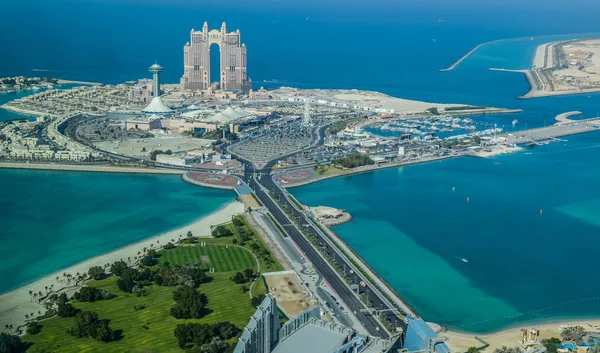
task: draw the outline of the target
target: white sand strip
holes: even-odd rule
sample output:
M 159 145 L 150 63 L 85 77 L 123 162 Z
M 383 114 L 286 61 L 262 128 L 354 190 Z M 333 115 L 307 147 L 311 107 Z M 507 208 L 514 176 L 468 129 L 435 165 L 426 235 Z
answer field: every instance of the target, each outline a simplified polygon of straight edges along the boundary
M 497 348 L 504 346 L 511 347 L 517 347 L 520 336 L 521 329 L 527 329 L 532 328 L 540 330 L 540 339 L 555 337 L 560 338 L 561 327 L 570 326 L 581 326 L 587 331 L 596 332 L 600 331 L 600 321 L 596 318 L 573 320 L 565 319 L 563 321 L 559 319 L 553 320 L 541 320 L 537 323 L 525 323 L 517 327 L 503 330 L 489 334 L 477 334 L 478 337 L 487 342 L 490 346 L 484 352 L 492 352 Z M 466 352 L 469 347 L 479 347 L 483 345 L 474 338 L 475 334 L 449 331 L 440 333 L 440 336 L 446 336 L 449 340 L 446 342 L 453 352 Z
M 211 234 L 211 226 L 231 221 L 233 215 L 244 213 L 244 205 L 236 201 L 228 204 L 211 214 L 199 219 L 193 223 L 134 244 L 103 255 L 98 256 L 75 265 L 48 275 L 34 282 L 0 296 L 0 332 L 7 331 L 4 326 L 13 324 L 14 328 L 25 323 L 25 315 L 32 313 L 38 317 L 38 311 L 45 312 L 44 307 L 31 299 L 29 291 L 37 292 L 41 291 L 45 294 L 45 287 L 52 285 L 57 289 L 67 286 L 66 282 L 62 281 L 64 272 L 71 274 L 75 277 L 77 272 L 82 274 L 87 272 L 91 266 L 102 266 L 122 259 L 126 261 L 129 257 L 133 258 L 145 247 L 149 249 L 151 244 L 155 247 L 160 247 L 173 239 L 178 240 L 181 233 L 184 238 L 189 230 L 194 236 L 207 237 Z M 57 275 L 62 282 L 56 282 Z M 14 334 L 14 330 L 9 332 Z

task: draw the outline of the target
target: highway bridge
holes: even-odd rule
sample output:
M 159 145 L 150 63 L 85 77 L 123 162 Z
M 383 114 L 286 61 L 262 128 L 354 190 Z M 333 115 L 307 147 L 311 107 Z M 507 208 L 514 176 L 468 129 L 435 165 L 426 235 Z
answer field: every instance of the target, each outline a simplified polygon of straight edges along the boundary
M 311 221 L 307 219 L 305 214 L 296 209 L 285 195 L 285 190 L 274 182 L 270 174 L 277 161 L 271 161 L 259 170 L 252 163 L 240 156 L 233 156 L 238 159 L 244 164 L 245 169 L 242 178 L 255 192 L 256 196 L 270 212 L 278 223 L 283 226 L 286 232 L 300 248 L 305 253 L 306 257 L 353 313 L 372 336 L 385 338 L 390 336 L 377 319 L 360 300 L 336 271 L 323 257 L 323 256 L 298 228 L 304 228 L 315 237 L 317 246 L 343 268 L 347 277 L 354 283 L 366 282 L 359 273 L 350 270 L 353 266 L 346 257 L 340 255 L 326 237 Z M 397 314 L 394 307 L 384 299 L 376 289 L 367 284 L 365 287 L 361 287 L 362 294 L 367 296 L 375 309 L 382 311 L 381 318 L 385 317 L 391 322 L 393 327 L 402 328 L 406 333 L 407 327 L 407 322 Z M 318 140 L 312 147 L 323 143 L 325 135 L 326 126 L 318 129 Z M 270 197 L 269 193 L 280 203 L 281 207 Z M 284 208 L 294 219 L 284 212 Z

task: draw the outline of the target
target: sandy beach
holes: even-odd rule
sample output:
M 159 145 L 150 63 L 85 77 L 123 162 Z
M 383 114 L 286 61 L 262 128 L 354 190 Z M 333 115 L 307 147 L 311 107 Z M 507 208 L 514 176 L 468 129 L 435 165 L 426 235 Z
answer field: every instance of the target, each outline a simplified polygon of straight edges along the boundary
M 560 339 L 560 333 L 563 327 L 568 326 L 581 326 L 588 331 L 600 331 L 597 327 L 600 325 L 600 319 L 593 319 L 565 320 L 544 320 L 539 322 L 539 324 L 534 323 L 524 324 L 520 326 L 488 334 L 477 334 L 476 336 L 491 345 L 483 351 L 487 352 L 491 352 L 495 349 L 504 346 L 511 347 L 515 347 L 519 345 L 518 341 L 521 328 L 524 329 L 534 328 L 540 330 L 540 339 L 555 337 Z M 475 334 L 451 331 L 440 333 L 440 336 L 444 336 L 450 339 L 446 342 L 453 352 L 466 352 L 469 347 L 481 347 L 483 344 L 475 339 Z
M 231 202 L 213 213 L 197 220 L 190 224 L 145 240 L 93 258 L 53 273 L 24 286 L 7 293 L 0 295 L 0 331 L 6 331 L 5 325 L 13 325 L 15 328 L 25 323 L 25 314 L 35 313 L 36 317 L 39 310 L 44 313 L 44 307 L 31 299 L 28 291 L 41 291 L 45 293 L 45 286 L 54 285 L 55 289 L 65 287 L 67 283 L 57 282 L 56 277 L 63 278 L 62 274 L 66 272 L 75 276 L 76 272 L 86 273 L 91 266 L 102 266 L 122 259 L 126 261 L 129 257 L 133 258 L 145 247 L 150 248 L 151 243 L 155 248 L 159 240 L 159 247 L 174 239 L 179 239 L 180 234 L 186 235 L 189 230 L 194 236 L 209 237 L 211 233 L 210 225 L 216 225 L 230 221 L 233 215 L 243 213 L 244 205 L 238 202 Z

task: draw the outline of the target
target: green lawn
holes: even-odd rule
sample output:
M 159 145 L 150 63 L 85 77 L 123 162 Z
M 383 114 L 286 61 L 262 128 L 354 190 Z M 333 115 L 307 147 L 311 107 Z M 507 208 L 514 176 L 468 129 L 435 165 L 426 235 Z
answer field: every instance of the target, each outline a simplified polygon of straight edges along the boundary
M 201 262 L 204 268 L 214 268 L 216 272 L 223 272 L 240 271 L 248 268 L 252 268 L 256 270 L 256 262 L 253 256 L 249 250 L 240 247 L 220 245 L 207 244 L 207 246 L 190 246 L 180 247 L 166 251 L 160 252 L 161 256 L 158 261 L 162 266 L 166 261 L 171 265 L 179 265 L 183 266 L 188 263 L 191 264 Z M 201 258 L 203 255 L 204 259 Z
M 172 294 L 176 287 L 149 286 L 147 296 L 141 297 L 121 292 L 116 285 L 118 278 L 114 276 L 100 281 L 88 281 L 88 286 L 103 288 L 116 295 L 113 299 L 88 303 L 72 301 L 77 309 L 96 311 L 101 319 L 110 319 L 110 327 L 114 330 L 122 330 L 123 337 L 120 341 L 104 343 L 91 339 L 82 339 L 69 336 L 66 332 L 73 324 L 73 318 L 64 318 L 56 317 L 40 322 L 43 326 L 40 334 L 23 336 L 23 341 L 34 343 L 27 352 L 96 352 L 100 353 L 109 352 L 161 352 L 182 353 L 173 332 L 177 324 L 190 322 L 213 323 L 219 321 L 228 321 L 243 329 L 256 309 L 251 306 L 249 294 L 242 291 L 242 285 L 235 284 L 229 278 L 237 272 L 247 268 L 256 269 L 256 263 L 249 246 L 254 242 L 267 248 L 255 231 L 245 223 L 244 227 L 253 234 L 243 247 L 231 246 L 236 236 L 214 239 L 198 239 L 208 244 L 204 248 L 196 244 L 189 246 L 180 246 L 174 249 L 160 251 L 159 267 L 167 261 L 172 265 L 201 262 L 201 256 L 208 256 L 208 261 L 203 268 L 215 267 L 215 273 L 208 274 L 213 280 L 200 285 L 199 290 L 207 296 L 209 301 L 206 307 L 211 312 L 201 319 L 183 320 L 176 319 L 170 315 L 170 309 L 174 304 Z M 262 272 L 282 270 L 281 266 L 275 259 L 273 255 L 269 254 L 257 254 Z M 253 296 L 266 293 L 262 279 L 258 279 L 252 290 Z M 134 306 L 145 305 L 145 309 L 135 311 Z M 227 225 L 233 230 L 233 225 Z
M 172 293 L 176 287 L 165 287 L 154 285 L 148 287 L 148 296 L 140 297 L 119 291 L 116 285 L 117 276 L 98 281 L 89 282 L 89 286 L 103 288 L 119 296 L 112 299 L 92 303 L 74 302 L 74 306 L 79 309 L 96 311 L 101 319 L 111 319 L 110 326 L 115 330 L 123 330 L 123 338 L 118 342 L 102 343 L 92 339 L 82 339 L 71 337 L 65 333 L 72 325 L 74 319 L 57 317 L 41 322 L 43 326 L 41 334 L 35 335 L 26 335 L 23 340 L 34 343 L 28 352 L 69 352 L 183 352 L 178 346 L 173 331 L 177 324 L 191 322 L 213 323 L 219 321 L 228 321 L 243 329 L 255 310 L 251 306 L 248 294 L 242 292 L 241 287 L 229 280 L 231 273 L 214 273 L 212 282 L 201 284 L 199 290 L 209 298 L 207 308 L 213 311 L 200 320 L 179 320 L 169 315 L 169 309 L 174 303 Z M 146 309 L 134 311 L 134 305 L 144 305 Z

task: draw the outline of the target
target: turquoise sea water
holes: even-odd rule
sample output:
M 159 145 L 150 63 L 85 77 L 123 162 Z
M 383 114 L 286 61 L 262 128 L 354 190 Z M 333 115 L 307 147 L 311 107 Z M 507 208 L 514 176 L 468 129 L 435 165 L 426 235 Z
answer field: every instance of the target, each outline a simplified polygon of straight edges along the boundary
M 555 144 L 517 154 L 485 159 L 467 157 L 334 179 L 291 190 L 303 203 L 310 205 L 324 205 L 345 209 L 353 215 L 353 221 L 333 229 L 403 296 L 426 319 L 468 331 L 489 331 L 518 322 L 555 317 L 600 315 L 600 297 L 595 283 L 600 255 L 598 244 L 600 221 L 600 185 L 596 182 L 600 171 L 600 145 L 598 132 L 570 138 L 568 145 Z
M 548 41 L 596 36 L 600 11 L 596 0 L 565 0 L 501 1 L 459 0 L 353 1 L 329 0 L 249 1 L 137 0 L 96 0 L 84 2 L 73 0 L 0 0 L 0 32 L 14 35 L 1 37 L 0 76 L 27 75 L 115 83 L 149 76 L 146 68 L 156 60 L 164 67 L 163 82 L 177 83 L 182 72 L 182 45 L 189 40 L 189 30 L 208 22 L 212 29 L 227 21 L 230 29 L 240 29 L 248 50 L 248 71 L 256 85 L 370 89 L 405 98 L 444 103 L 461 103 L 523 109 L 523 113 L 481 118 L 504 125 L 518 118 L 520 128 L 548 125 L 558 113 L 580 109 L 585 117 L 600 115 L 600 94 L 522 100 L 515 99 L 529 90 L 522 74 L 488 71 L 490 67 L 521 69 L 529 66 L 536 46 Z M 427 319 L 466 330 L 489 331 L 524 320 L 566 316 L 598 315 L 598 301 L 576 302 L 533 313 L 529 312 L 594 295 L 600 288 L 592 269 L 598 269 L 598 232 L 597 145 L 598 134 L 571 138 L 566 148 L 554 145 L 490 161 L 465 158 L 332 180 L 292 191 L 305 202 L 346 208 L 355 215 L 353 222 L 335 229 Z M 64 199 L 44 177 L 28 184 L 28 195 L 15 195 L 16 189 L 0 197 L 9 209 L 27 209 L 38 202 L 79 205 L 82 196 Z M 62 189 L 119 188 L 120 179 L 108 176 L 90 185 L 87 178 L 73 178 Z M 122 200 L 119 207 L 130 210 L 144 204 L 155 218 L 163 206 L 147 201 L 159 195 L 139 191 L 137 198 Z M 39 229 L 71 228 L 84 230 L 64 211 L 37 223 Z M 479 43 L 493 40 L 531 36 L 535 39 L 506 40 L 482 48 L 452 72 L 439 73 Z M 117 214 L 105 215 L 106 223 L 118 222 L 124 231 L 112 233 L 126 243 L 144 236 L 128 229 L 135 228 Z M 12 222 L 15 229 L 28 229 L 27 218 L 1 212 L 0 222 Z M 120 193 L 96 201 L 97 210 L 109 212 Z M 23 254 L 26 249 L 10 235 L 14 253 Z M 56 231 L 47 237 L 60 246 L 65 240 Z M 0 189 L 15 181 L 0 172 Z M 199 197 L 197 203 L 210 203 L 211 198 Z M 467 256 L 471 261 L 467 264 L 455 259 Z M 279 83 L 261 83 L 275 78 Z
M 19 287 L 45 275 L 93 257 L 182 226 L 215 211 L 234 199 L 232 192 L 197 187 L 183 182 L 179 176 L 110 174 L 98 173 L 17 170 L 0 169 L 0 204 L 2 225 L 0 255 L 2 262 L 0 269 L 0 293 Z

